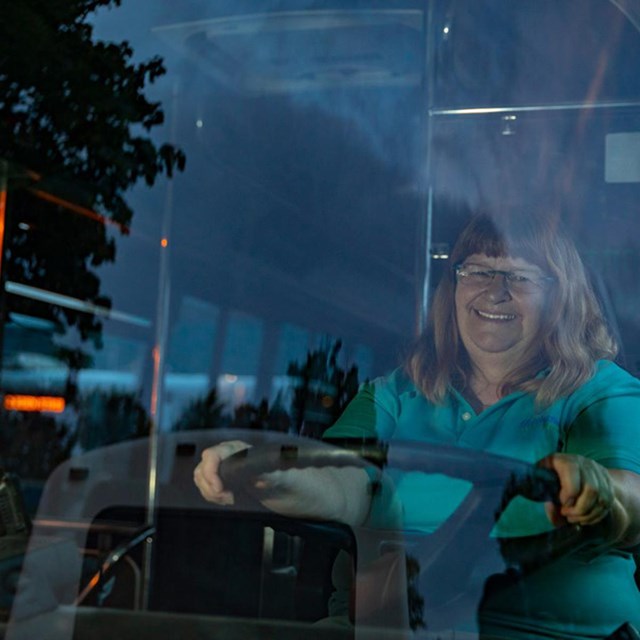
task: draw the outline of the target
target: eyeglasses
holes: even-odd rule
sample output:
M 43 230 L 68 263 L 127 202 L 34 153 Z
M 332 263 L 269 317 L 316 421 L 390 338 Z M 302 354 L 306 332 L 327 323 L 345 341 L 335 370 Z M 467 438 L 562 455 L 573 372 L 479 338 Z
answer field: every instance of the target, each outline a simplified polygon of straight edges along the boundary
M 536 274 L 529 271 L 511 271 L 490 269 L 485 266 L 472 264 L 459 264 L 455 266 L 456 283 L 466 287 L 473 288 L 479 291 L 488 288 L 493 282 L 497 275 L 502 276 L 509 291 L 518 294 L 531 294 L 539 290 L 549 283 L 555 281 L 554 277 Z

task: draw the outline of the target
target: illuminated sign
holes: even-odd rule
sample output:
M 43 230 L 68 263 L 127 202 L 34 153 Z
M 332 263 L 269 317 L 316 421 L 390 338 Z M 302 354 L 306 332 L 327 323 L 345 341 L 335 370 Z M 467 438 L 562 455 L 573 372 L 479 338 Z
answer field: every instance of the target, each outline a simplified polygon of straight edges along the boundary
M 64 411 L 65 407 L 65 400 L 63 397 L 8 394 L 4 398 L 4 410 L 31 412 L 43 412 L 60 413 Z

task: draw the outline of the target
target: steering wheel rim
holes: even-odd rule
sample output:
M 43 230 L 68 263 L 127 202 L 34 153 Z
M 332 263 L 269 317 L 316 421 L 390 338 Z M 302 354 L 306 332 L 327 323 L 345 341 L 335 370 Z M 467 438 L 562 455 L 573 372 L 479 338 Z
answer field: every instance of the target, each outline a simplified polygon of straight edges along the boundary
M 259 502 L 253 485 L 259 476 L 270 471 L 328 466 L 353 466 L 381 473 L 385 464 L 394 469 L 439 473 L 472 481 L 473 488 L 451 516 L 434 533 L 426 534 L 414 549 L 420 560 L 420 584 L 438 584 L 438 590 L 429 589 L 430 609 L 443 609 L 465 589 L 471 577 L 470 565 L 478 561 L 479 548 L 491 546 L 491 530 L 514 496 L 522 496 L 538 502 L 557 501 L 560 485 L 557 475 L 554 471 L 495 454 L 457 447 L 424 443 L 395 443 L 389 450 L 367 444 L 350 449 L 341 449 L 323 442 L 290 437 L 279 443 L 259 444 L 222 461 L 219 471 L 223 483 L 235 493 L 243 495 L 243 505 L 266 510 Z M 602 542 L 603 528 L 566 525 L 537 535 L 522 537 L 500 537 L 493 539 L 503 563 L 503 571 L 516 578 L 524 577 L 563 557 Z M 481 540 L 469 545 L 469 533 L 465 521 L 474 517 L 475 532 Z M 411 456 L 404 455 L 402 451 L 409 451 Z M 443 584 L 442 575 L 448 577 Z

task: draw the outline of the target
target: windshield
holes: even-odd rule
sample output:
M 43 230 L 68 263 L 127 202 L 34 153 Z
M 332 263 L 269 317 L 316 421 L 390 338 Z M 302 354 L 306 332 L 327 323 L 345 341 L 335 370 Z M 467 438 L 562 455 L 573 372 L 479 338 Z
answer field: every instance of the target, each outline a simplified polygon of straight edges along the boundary
M 632 527 L 624 545 L 605 540 L 617 505 L 631 504 L 640 463 L 634 418 L 640 364 L 637 207 L 640 185 L 640 2 L 629 0 L 448 0 L 208 0 L 83 0 L 67 6 L 24 0 L 4 9 L 0 67 L 0 609 L 5 637 L 28 638 L 51 626 L 62 637 L 137 637 L 143 627 L 156 637 L 229 637 L 407 633 L 427 637 L 607 637 L 624 623 L 640 624 Z M 297 511 L 281 507 L 272 475 L 267 496 L 255 492 L 257 478 L 305 468 L 272 452 L 307 452 L 318 470 L 338 464 L 372 501 L 340 511 L 313 511 L 324 499 L 307 493 Z M 241 441 L 253 445 L 242 473 L 231 474 L 236 504 L 218 504 L 193 478 L 202 453 L 217 444 Z M 580 486 L 594 485 L 604 510 L 579 521 L 559 515 L 567 473 L 547 458 L 556 454 L 589 459 Z M 327 496 L 344 482 L 321 474 L 307 482 Z M 619 601 L 596 602 L 599 589 L 624 592 Z

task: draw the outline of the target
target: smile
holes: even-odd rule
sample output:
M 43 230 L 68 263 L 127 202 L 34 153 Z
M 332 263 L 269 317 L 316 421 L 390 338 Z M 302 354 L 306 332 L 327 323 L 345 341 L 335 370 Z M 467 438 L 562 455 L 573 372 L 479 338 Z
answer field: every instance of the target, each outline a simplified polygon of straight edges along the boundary
M 514 314 L 505 314 L 491 313 L 474 309 L 475 313 L 482 318 L 495 321 L 507 321 L 514 320 L 517 316 Z

